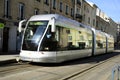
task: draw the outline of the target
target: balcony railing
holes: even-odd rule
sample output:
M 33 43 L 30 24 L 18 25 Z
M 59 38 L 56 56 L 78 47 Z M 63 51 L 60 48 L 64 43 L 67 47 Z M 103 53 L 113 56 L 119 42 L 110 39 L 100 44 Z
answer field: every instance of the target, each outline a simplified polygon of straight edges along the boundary
M 78 14 L 76 14 L 76 19 L 81 22 L 82 20 L 82 15 Z
M 2 19 L 0 19 L 0 23 L 4 23 L 6 22 Z
M 78 14 L 76 14 L 76 18 L 82 19 L 82 15 Z
M 77 4 L 81 6 L 81 4 L 80 0 L 77 0 Z

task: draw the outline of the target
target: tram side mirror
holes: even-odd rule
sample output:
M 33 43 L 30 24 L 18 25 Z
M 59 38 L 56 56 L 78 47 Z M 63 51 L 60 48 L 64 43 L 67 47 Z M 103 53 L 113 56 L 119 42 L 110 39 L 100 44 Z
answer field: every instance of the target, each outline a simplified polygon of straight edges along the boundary
M 51 32 L 55 32 L 55 25 L 52 25 Z
M 18 30 L 20 34 L 22 30 L 23 23 L 27 21 L 25 20 L 23 20 L 19 22 L 19 25 Z
M 55 24 L 55 17 L 52 17 L 51 19 L 51 23 L 52 27 L 51 28 L 51 32 L 55 32 L 56 29 Z

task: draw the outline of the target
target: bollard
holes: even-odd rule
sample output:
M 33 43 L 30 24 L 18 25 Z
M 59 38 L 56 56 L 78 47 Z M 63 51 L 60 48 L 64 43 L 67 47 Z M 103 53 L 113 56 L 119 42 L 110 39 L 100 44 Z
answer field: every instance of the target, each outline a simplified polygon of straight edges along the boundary
M 120 65 L 116 65 L 118 66 L 113 67 L 112 72 L 112 80 L 115 80 L 115 71 L 117 74 L 117 80 L 120 80 Z
M 118 80 L 120 80 L 120 64 L 118 67 Z

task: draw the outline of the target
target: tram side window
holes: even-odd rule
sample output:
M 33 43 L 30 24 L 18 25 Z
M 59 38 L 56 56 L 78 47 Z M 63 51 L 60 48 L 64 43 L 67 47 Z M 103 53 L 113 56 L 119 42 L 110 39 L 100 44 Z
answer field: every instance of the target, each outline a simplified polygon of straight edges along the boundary
M 91 49 L 92 47 L 92 31 L 84 29 L 85 30 L 81 29 L 80 31 L 72 28 L 68 28 L 60 26 L 56 26 L 56 32 L 51 32 L 51 28 L 49 25 L 49 28 L 46 34 L 42 43 L 42 50 L 47 51 L 61 51 L 72 50 L 76 50 Z
M 41 50 L 44 51 L 56 51 L 58 47 L 57 48 L 58 44 L 58 43 L 55 37 L 55 32 L 51 32 L 51 27 L 50 25 L 45 36 L 42 42 L 42 43 L 41 47 L 42 45 Z
M 99 33 L 97 33 L 96 36 L 96 48 L 98 49 L 107 47 L 106 46 L 106 37 L 103 35 Z
M 108 42 L 108 47 L 110 48 L 114 48 L 114 40 L 113 39 L 109 39 Z
M 66 28 L 61 26 L 57 26 L 56 29 L 57 29 L 56 32 L 56 36 L 58 43 L 58 50 L 62 51 L 67 50 L 68 42 L 68 34 L 70 34 L 70 31 Z
M 58 41 L 59 46 L 59 50 L 77 50 L 88 49 L 92 47 L 92 31 L 84 29 L 83 31 L 81 28 L 81 31 L 75 29 L 62 27 L 58 27 L 57 30 L 58 28 L 58 33 L 57 33 L 59 37 L 57 38 L 59 38 Z

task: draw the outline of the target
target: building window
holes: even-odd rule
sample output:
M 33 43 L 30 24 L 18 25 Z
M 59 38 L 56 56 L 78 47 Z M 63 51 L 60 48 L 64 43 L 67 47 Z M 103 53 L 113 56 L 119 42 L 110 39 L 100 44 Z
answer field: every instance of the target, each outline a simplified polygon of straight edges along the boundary
M 81 5 L 81 4 L 80 0 L 77 0 L 77 4 Z
M 68 36 L 68 40 L 72 40 L 72 36 Z
M 49 5 L 49 0 L 44 0 L 44 3 L 47 5 Z
M 65 12 L 68 16 L 68 6 L 66 4 L 66 10 Z
M 95 26 L 95 19 L 93 19 L 93 26 Z
M 53 0 L 53 9 L 56 9 L 56 0 Z
M 9 18 L 10 18 L 10 0 L 4 0 L 4 17 Z
M 73 10 L 73 8 L 71 8 L 71 16 L 73 16 L 74 15 Z
M 89 9 L 87 7 L 86 12 L 89 13 Z
M 35 0 L 39 2 L 41 1 L 39 0 Z
M 69 34 L 71 33 L 70 30 L 66 30 L 66 33 Z
M 48 11 L 44 11 L 44 14 L 48 14 Z
M 84 4 L 84 11 L 86 11 L 86 6 Z
M 80 12 L 79 8 L 78 7 L 76 13 L 79 14 Z
M 39 13 L 39 9 L 35 8 L 34 13 L 34 15 L 38 15 Z
M 74 5 L 75 1 L 75 0 L 71 0 L 71 1 Z
M 98 29 L 98 21 L 96 21 L 96 26 Z
M 62 12 L 63 8 L 63 4 L 64 3 L 60 2 L 60 12 Z
M 90 17 L 88 17 L 88 22 L 90 25 Z
M 25 5 L 23 3 L 19 3 L 19 19 L 22 20 L 24 19 L 24 16 L 25 12 L 24 14 L 25 9 Z
M 83 17 L 83 21 L 85 21 L 85 17 L 86 17 L 84 13 Z

